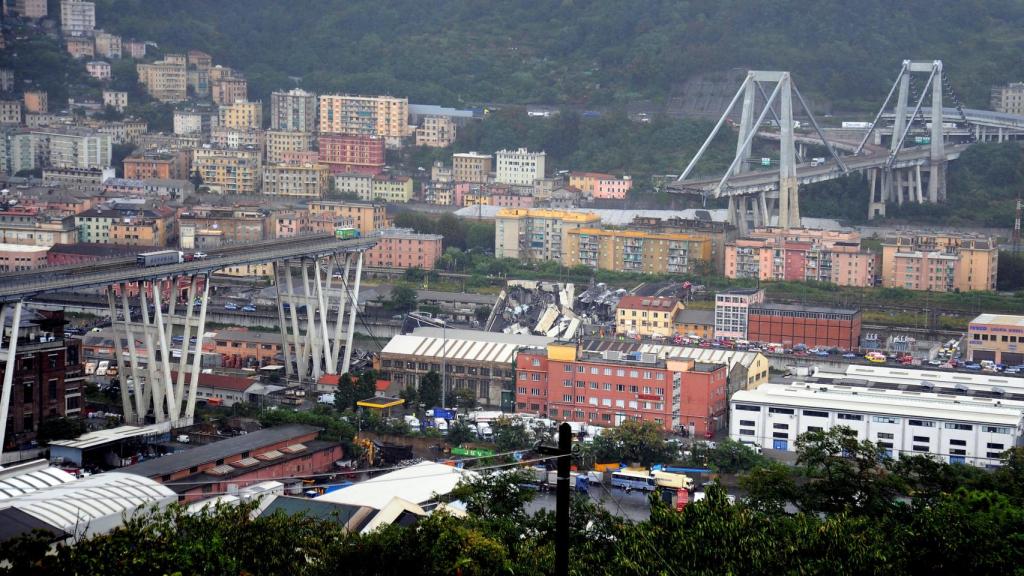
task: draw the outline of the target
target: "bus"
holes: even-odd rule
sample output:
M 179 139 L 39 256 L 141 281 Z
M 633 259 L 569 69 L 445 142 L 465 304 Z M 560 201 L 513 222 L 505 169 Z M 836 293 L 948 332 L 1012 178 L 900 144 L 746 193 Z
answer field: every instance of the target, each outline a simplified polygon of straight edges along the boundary
M 653 491 L 656 487 L 655 478 L 645 471 L 642 472 L 638 471 L 620 470 L 612 474 L 611 485 L 618 488 L 648 491 Z

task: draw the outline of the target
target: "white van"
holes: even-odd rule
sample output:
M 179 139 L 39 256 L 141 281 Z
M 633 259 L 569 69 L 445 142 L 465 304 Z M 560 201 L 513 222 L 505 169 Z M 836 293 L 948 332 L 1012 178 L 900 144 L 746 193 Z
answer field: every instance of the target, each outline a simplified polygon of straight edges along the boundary
M 95 370 L 95 376 L 106 376 L 109 366 L 109 361 L 105 360 L 101 360 L 98 364 Z

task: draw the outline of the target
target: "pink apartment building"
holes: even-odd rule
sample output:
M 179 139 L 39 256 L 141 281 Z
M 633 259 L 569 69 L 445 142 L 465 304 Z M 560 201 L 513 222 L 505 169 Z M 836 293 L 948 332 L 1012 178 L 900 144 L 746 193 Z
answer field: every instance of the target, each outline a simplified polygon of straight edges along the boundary
M 873 286 L 876 272 L 876 254 L 861 249 L 859 232 L 841 231 L 767 228 L 753 231 L 747 236 L 725 244 L 725 275 L 730 278 L 744 278 L 765 280 L 818 281 L 845 286 Z
M 364 265 L 371 267 L 406 268 L 419 268 L 425 270 L 432 270 L 436 262 L 443 252 L 442 241 L 444 236 L 433 234 L 423 234 L 415 233 L 410 229 L 392 228 L 379 230 L 371 234 L 378 241 L 377 245 L 366 252 Z
M 589 172 L 571 172 L 569 182 L 570 188 L 576 188 L 596 199 L 624 199 L 632 186 L 632 181 L 630 175 L 619 178 L 609 174 Z

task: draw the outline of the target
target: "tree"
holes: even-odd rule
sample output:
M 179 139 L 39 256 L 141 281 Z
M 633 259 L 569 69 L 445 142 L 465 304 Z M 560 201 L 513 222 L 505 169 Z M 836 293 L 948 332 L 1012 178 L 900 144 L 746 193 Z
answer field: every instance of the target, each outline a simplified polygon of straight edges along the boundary
M 514 420 L 502 417 L 492 423 L 492 428 L 494 435 L 494 442 L 499 452 L 505 452 L 527 448 L 532 444 L 529 432 L 521 420 L 516 419 Z
M 717 443 L 714 449 L 708 450 L 708 463 L 718 471 L 724 473 L 736 473 L 749 470 L 760 464 L 766 462 L 766 458 L 759 454 L 749 447 L 737 441 L 727 438 Z
M 386 305 L 391 310 L 404 313 L 414 310 L 417 304 L 417 294 L 415 289 L 405 286 L 393 286 Z
M 490 472 L 463 479 L 449 495 L 450 501 L 458 500 L 466 503 L 466 511 L 482 519 L 512 519 L 520 521 L 526 520 L 524 506 L 533 499 L 536 491 L 522 488 L 522 486 L 536 481 L 529 470 L 519 469 L 506 472 Z
M 58 417 L 44 420 L 40 422 L 37 434 L 37 439 L 40 444 L 45 444 L 52 440 L 58 440 L 75 438 L 83 434 L 86 430 L 85 424 L 81 419 L 77 418 Z
M 886 456 L 884 449 L 869 441 L 858 440 L 856 432 L 846 426 L 837 426 L 825 431 L 808 431 L 797 438 L 797 464 L 804 467 L 804 474 L 808 481 L 801 486 L 798 503 L 803 511 L 834 513 L 852 510 L 857 510 L 873 515 L 882 514 L 892 503 L 899 485 L 899 477 L 891 473 L 893 460 Z
M 421 378 L 419 390 L 420 401 L 429 409 L 440 405 L 441 401 L 441 379 L 439 374 L 431 370 Z
M 459 408 L 465 411 L 469 411 L 475 408 L 477 404 L 477 399 L 476 394 L 472 389 L 461 387 L 453 390 L 452 394 L 455 405 Z
M 405 402 L 405 406 L 417 412 L 417 408 L 419 401 L 419 394 L 414 385 L 408 385 L 399 393 L 399 397 Z
M 450 422 L 447 437 L 449 443 L 456 446 L 475 440 L 476 436 L 466 423 L 461 420 L 455 420 Z
M 373 370 L 366 370 L 360 374 L 359 378 L 355 385 L 356 401 L 363 400 L 374 397 L 377 393 L 376 384 L 377 376 Z
M 355 406 L 356 398 L 356 394 L 355 387 L 350 374 L 346 373 L 339 376 L 339 383 L 335 392 L 335 408 L 340 411 L 350 410 Z
M 671 457 L 673 450 L 665 441 L 663 433 L 657 425 L 652 422 L 645 422 L 629 420 L 622 423 L 618 426 L 607 430 L 597 439 L 602 439 L 602 447 L 608 446 L 600 456 L 607 457 L 617 455 L 619 460 L 629 463 L 637 463 L 646 466 L 663 461 Z
M 786 504 L 796 500 L 798 491 L 793 472 L 791 468 L 779 463 L 771 462 L 763 466 L 757 467 L 749 473 L 740 477 L 740 485 L 747 493 L 746 504 L 759 511 L 771 514 L 783 514 Z

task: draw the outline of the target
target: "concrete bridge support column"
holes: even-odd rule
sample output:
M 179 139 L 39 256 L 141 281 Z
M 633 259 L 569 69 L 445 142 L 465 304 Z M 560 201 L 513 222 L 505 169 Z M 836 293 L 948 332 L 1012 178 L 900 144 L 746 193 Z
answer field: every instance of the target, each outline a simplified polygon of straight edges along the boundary
M 914 170 L 914 183 L 915 201 L 918 203 L 923 203 L 923 189 L 922 180 L 921 165 L 915 165 Z
M 339 368 L 339 364 L 342 360 L 341 355 L 343 344 L 346 349 L 351 345 L 351 341 L 346 343 L 343 339 L 343 321 L 347 302 L 352 304 L 353 314 L 356 309 L 358 302 L 352 302 L 351 297 L 351 287 L 349 282 L 350 266 L 353 254 L 345 253 L 341 282 L 341 294 L 339 302 L 335 324 L 334 341 L 332 352 L 335 369 Z
M 0 393 L 0 454 L 6 440 L 7 422 L 12 391 L 14 373 L 16 369 L 16 356 L 21 315 L 23 307 L 23 301 L 19 300 L 14 304 L 10 336 L 8 342 L 6 353 L 2 393 Z M 4 325 L 5 316 L 11 305 L 4 305 L 0 312 L 0 328 Z
M 766 194 L 761 191 L 755 198 L 757 208 L 756 211 L 757 216 L 755 219 L 755 226 L 760 227 L 767 227 L 770 220 L 770 213 L 768 208 L 768 204 L 766 200 Z
M 136 412 L 132 404 L 133 395 L 129 394 L 129 388 L 127 380 L 127 374 L 121 340 L 120 333 L 117 329 L 118 315 L 113 286 L 108 286 L 106 292 L 113 336 L 113 346 L 119 375 L 124 422 L 128 424 L 136 422 Z
M 276 293 L 276 304 L 278 315 L 278 322 L 281 338 L 281 346 L 283 361 L 285 368 L 286 378 L 290 379 L 293 374 L 293 369 L 292 365 L 293 359 L 297 361 L 292 351 L 291 343 L 289 339 L 284 307 L 286 300 L 283 294 L 284 285 L 281 270 L 283 266 L 283 261 L 276 261 L 272 263 Z
M 867 172 L 869 188 L 869 203 L 868 216 L 869 220 L 877 216 L 885 216 L 885 198 L 887 192 L 884 187 L 883 171 L 879 169 L 871 169 Z
M 137 421 L 143 421 L 148 411 L 148 386 L 143 389 L 137 351 L 135 344 L 136 338 L 136 333 L 133 326 L 128 296 L 129 283 L 125 282 L 117 285 L 121 293 L 123 317 L 123 329 L 126 336 L 133 382 L 132 387 L 135 399 Z M 116 327 L 116 318 L 112 318 L 112 326 L 115 338 L 120 338 L 121 334 Z
M 363 252 L 358 252 L 356 258 L 356 263 L 353 282 L 354 287 L 350 296 L 351 300 L 351 308 L 349 314 L 349 322 L 343 363 L 341 369 L 341 373 L 346 373 L 350 370 L 355 324 L 356 318 L 358 311 L 358 297 L 360 285 L 363 257 Z
M 197 329 L 195 351 L 192 360 L 189 388 L 185 410 L 184 423 L 191 424 L 194 418 L 199 375 L 201 371 L 201 362 L 209 297 L 210 277 L 208 273 L 202 276 L 204 286 Z
M 801 228 L 801 221 L 799 208 L 798 185 L 796 174 L 795 147 L 794 142 L 791 79 L 789 73 L 784 73 L 779 81 L 781 101 L 780 152 L 779 216 L 779 228 Z

